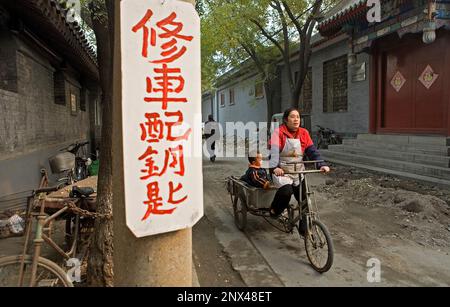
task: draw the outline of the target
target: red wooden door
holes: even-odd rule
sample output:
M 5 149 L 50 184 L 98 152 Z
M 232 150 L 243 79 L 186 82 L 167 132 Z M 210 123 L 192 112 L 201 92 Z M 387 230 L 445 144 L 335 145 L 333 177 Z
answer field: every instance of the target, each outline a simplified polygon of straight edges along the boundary
M 445 96 L 445 86 L 449 72 L 446 66 L 446 57 L 445 52 L 448 41 L 443 38 L 437 39 L 434 43 L 426 45 L 417 37 L 408 41 L 404 40 L 401 45 L 389 43 L 397 47 L 387 47 L 380 53 L 381 67 L 381 79 L 382 91 L 380 96 L 379 119 L 377 127 L 377 132 L 400 133 L 426 133 L 447 134 L 447 100 Z

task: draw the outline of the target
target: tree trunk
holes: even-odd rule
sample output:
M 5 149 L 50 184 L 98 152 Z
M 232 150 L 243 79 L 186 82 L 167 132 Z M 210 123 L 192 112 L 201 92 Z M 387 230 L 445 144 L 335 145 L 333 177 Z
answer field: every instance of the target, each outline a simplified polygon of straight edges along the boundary
M 267 111 L 267 122 L 270 127 L 271 118 L 273 114 L 273 101 L 274 95 L 272 87 L 270 85 L 270 81 L 265 81 L 264 84 L 264 88 L 266 97 Z
M 320 13 L 320 9 L 324 0 L 318 0 L 314 3 L 312 11 L 302 26 L 300 20 L 296 17 L 286 1 L 282 0 L 285 12 L 289 16 L 290 20 L 294 25 L 298 33 L 300 39 L 299 50 L 299 67 L 298 78 L 292 83 L 292 71 L 290 68 L 291 53 L 286 50 L 281 50 L 284 59 L 284 63 L 286 67 L 286 71 L 289 82 L 291 94 L 290 103 L 291 107 L 299 107 L 299 101 L 301 92 L 308 68 L 311 52 L 310 46 L 312 34 L 317 18 Z
M 101 139 L 100 152 L 100 166 L 98 178 L 97 204 L 96 209 L 98 214 L 111 214 L 113 193 L 112 184 L 112 63 L 111 41 L 108 20 L 105 16 L 106 7 L 101 18 L 97 12 L 91 11 L 93 26 L 97 42 L 97 55 L 102 93 L 102 106 L 103 110 L 102 117 Z M 112 219 L 107 219 L 97 218 L 95 222 L 95 227 L 89 255 L 88 268 L 88 282 L 89 286 L 113 286 L 113 223 Z
M 303 86 L 304 80 L 306 78 L 303 78 L 303 80 L 301 83 L 300 87 L 298 87 L 291 92 L 291 105 L 299 109 L 302 107 L 299 102 L 300 98 L 301 90 Z M 300 72 L 298 78 L 302 78 L 300 74 Z

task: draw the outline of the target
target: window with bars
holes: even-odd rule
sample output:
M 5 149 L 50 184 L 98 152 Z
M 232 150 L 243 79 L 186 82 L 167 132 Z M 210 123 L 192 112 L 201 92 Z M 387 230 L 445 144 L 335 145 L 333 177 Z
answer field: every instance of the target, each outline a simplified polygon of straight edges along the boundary
M 234 105 L 235 103 L 235 94 L 234 89 L 230 89 L 229 92 L 229 103 L 230 105 Z
M 264 96 L 264 83 L 262 82 L 257 82 L 255 85 L 255 98 L 263 98 Z
M 94 104 L 95 110 L 95 126 L 101 126 L 102 118 L 102 111 L 101 102 L 99 98 L 97 97 Z
M 221 107 L 225 107 L 225 93 L 221 93 L 220 96 L 220 105 Z
M 62 105 L 66 105 L 66 79 L 64 73 L 61 71 L 55 71 L 53 76 L 54 78 L 54 100 L 55 104 Z
M 347 76 L 347 54 L 338 58 L 323 63 L 323 112 L 342 112 L 347 111 L 347 85 L 348 81 Z
M 83 88 L 81 89 L 80 100 L 80 110 L 82 111 L 86 111 L 87 102 L 88 102 L 89 93 L 87 89 Z
M 313 68 L 309 67 L 303 83 L 301 95 L 300 95 L 298 103 L 301 113 L 311 113 L 312 109 L 312 69 Z M 299 72 L 295 72 L 295 82 L 297 82 Z
M 71 92 L 70 95 L 70 104 L 71 114 L 75 116 L 77 115 L 78 109 L 78 98 L 76 92 Z

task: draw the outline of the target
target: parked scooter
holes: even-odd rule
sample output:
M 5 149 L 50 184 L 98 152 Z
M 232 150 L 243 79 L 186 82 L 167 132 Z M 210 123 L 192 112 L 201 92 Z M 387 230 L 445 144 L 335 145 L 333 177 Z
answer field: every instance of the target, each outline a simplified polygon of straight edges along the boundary
M 323 148 L 324 149 L 328 148 L 328 145 L 332 145 L 341 144 L 342 142 L 342 137 L 338 134 L 332 129 L 328 128 L 325 128 L 319 125 L 316 125 L 319 129 L 317 133 L 318 138 L 317 141 L 317 148 L 319 149 Z

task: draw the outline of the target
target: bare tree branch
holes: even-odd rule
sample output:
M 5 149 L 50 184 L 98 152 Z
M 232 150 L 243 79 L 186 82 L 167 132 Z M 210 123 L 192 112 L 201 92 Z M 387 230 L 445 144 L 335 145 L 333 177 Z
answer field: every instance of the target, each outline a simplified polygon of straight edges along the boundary
M 264 67 L 255 50 L 253 47 L 246 44 L 241 40 L 238 40 L 239 43 L 242 47 L 245 50 L 255 63 L 258 69 L 261 73 L 263 73 L 265 72 Z
M 316 19 L 317 15 L 320 11 L 321 5 L 322 7 L 323 0 L 319 0 L 315 1 L 314 5 L 308 10 L 312 9 L 312 10 L 302 27 L 301 23 L 298 19 L 293 13 L 286 0 L 281 0 L 285 11 L 295 26 L 300 37 L 299 52 L 299 66 L 298 77 L 296 81 L 295 79 L 295 84 L 292 88 L 292 104 L 296 105 L 300 96 L 301 91 L 305 78 L 307 74 L 309 61 L 311 56 L 311 49 L 310 45 L 312 33 L 316 23 Z
M 291 20 L 295 26 L 298 32 L 301 33 L 302 31 L 302 26 L 298 20 L 293 13 L 288 4 L 285 0 L 282 0 L 283 6 L 286 12 Z
M 256 20 L 252 18 L 252 19 L 249 20 L 256 25 L 260 30 L 264 36 L 268 39 L 279 49 L 282 54 L 284 53 L 284 50 L 280 43 L 264 29 L 264 27 Z

